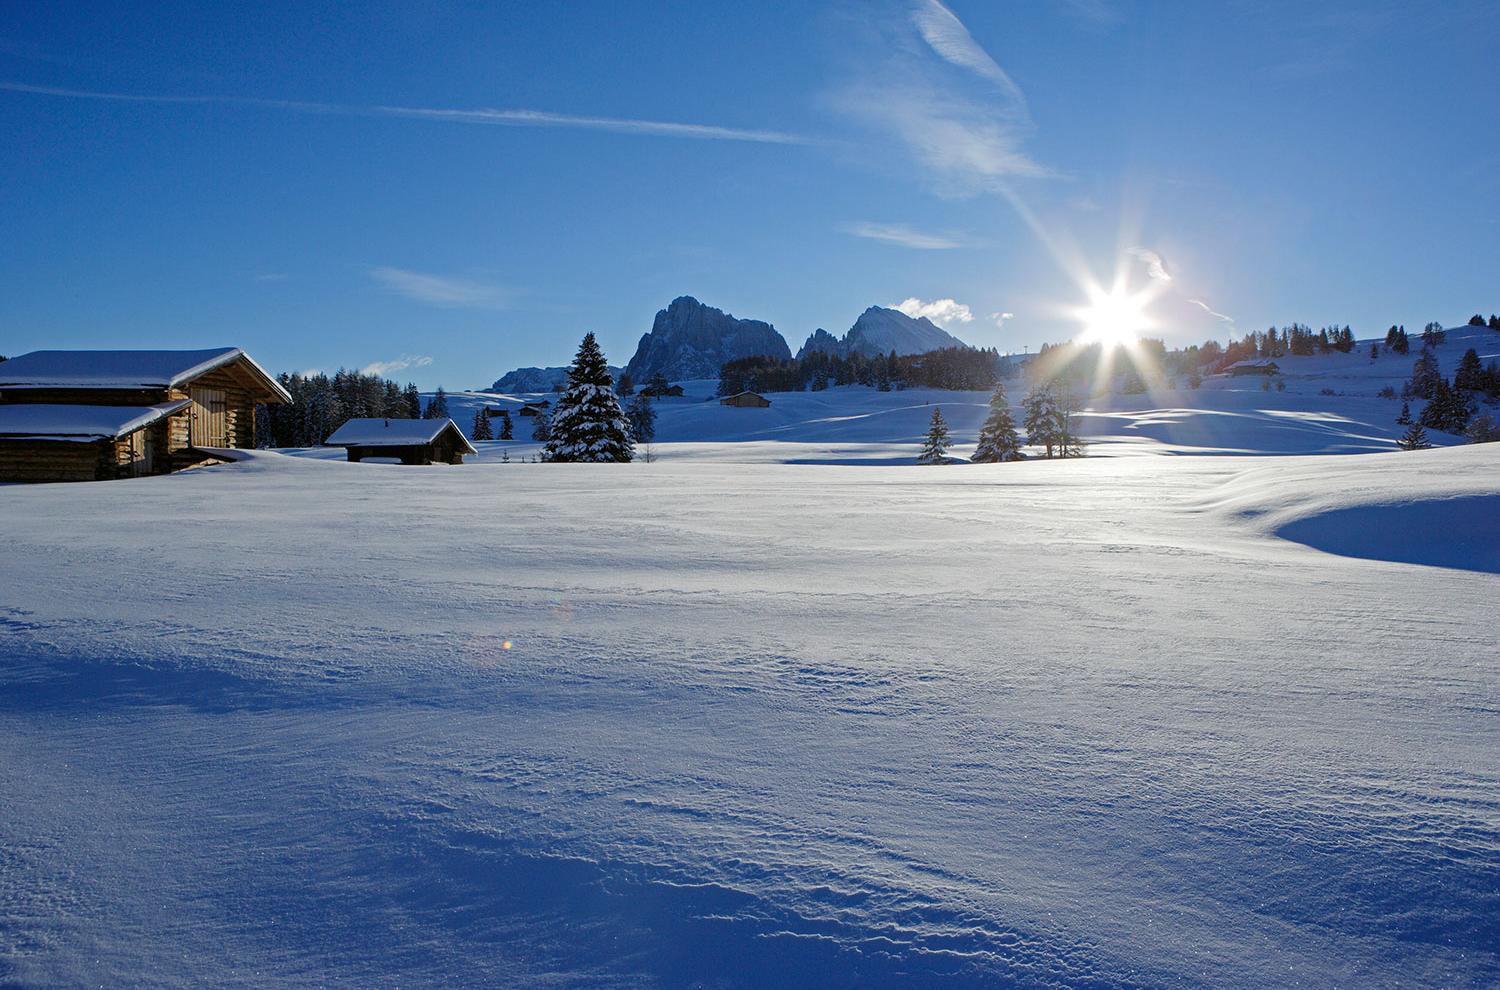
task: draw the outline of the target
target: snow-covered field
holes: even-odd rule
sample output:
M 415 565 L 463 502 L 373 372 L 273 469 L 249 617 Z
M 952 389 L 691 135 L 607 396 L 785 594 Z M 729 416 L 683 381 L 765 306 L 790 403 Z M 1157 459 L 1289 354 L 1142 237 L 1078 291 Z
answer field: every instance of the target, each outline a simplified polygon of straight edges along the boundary
M 764 437 L 751 444 L 658 445 L 683 455 L 628 466 L 499 464 L 409 468 L 263 453 L 233 465 L 135 481 L 0 489 L 0 986 L 495 986 L 1476 987 L 1500 984 L 1500 529 L 1500 444 L 1352 457 L 1123 457 L 944 468 L 776 463 L 850 441 L 811 435 L 791 453 Z M 1337 435 L 1393 435 L 1373 418 Z M 1146 440 L 1100 447 L 1176 450 Z

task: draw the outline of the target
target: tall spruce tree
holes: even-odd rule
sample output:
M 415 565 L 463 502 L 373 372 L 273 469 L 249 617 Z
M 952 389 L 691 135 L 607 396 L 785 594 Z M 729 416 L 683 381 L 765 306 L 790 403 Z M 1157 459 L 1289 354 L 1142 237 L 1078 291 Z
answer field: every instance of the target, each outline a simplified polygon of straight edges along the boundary
M 550 434 L 545 451 L 546 460 L 556 462 L 627 462 L 633 459 L 634 448 L 628 423 L 620 408 L 606 360 L 592 332 L 583 338 L 568 375 L 566 387 L 551 416 Z
M 1410 411 L 1409 401 L 1404 400 L 1399 415 L 1395 422 L 1399 425 L 1409 425 L 1413 422 Z
M 972 460 L 977 463 L 990 463 L 1012 461 L 1023 459 L 1024 455 L 1021 451 L 1021 443 L 1003 385 L 997 383 L 990 399 L 989 414 L 979 433 L 978 443 Z
M 951 439 L 947 425 L 942 415 L 940 407 L 935 407 L 930 421 L 929 430 L 922 450 L 918 457 L 918 462 L 925 465 L 947 463 L 946 451 Z
M 486 409 L 482 407 L 475 411 L 471 438 L 475 441 L 485 441 L 493 439 L 493 434 L 488 413 Z
M 509 409 L 502 409 L 500 413 L 501 425 L 499 439 L 504 440 L 513 440 L 513 423 Z
M 431 419 L 441 419 L 450 417 L 447 402 L 447 394 L 440 385 L 426 407 L 422 418 Z
M 423 413 L 419 390 L 414 383 L 408 383 L 403 390 L 402 394 L 407 406 L 406 418 L 418 419 L 422 418 Z

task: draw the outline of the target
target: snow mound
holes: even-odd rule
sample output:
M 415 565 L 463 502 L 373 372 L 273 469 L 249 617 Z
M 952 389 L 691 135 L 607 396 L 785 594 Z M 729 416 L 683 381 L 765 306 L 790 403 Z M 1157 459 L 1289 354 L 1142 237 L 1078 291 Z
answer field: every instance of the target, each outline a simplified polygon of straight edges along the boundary
M 1427 500 L 1406 503 L 1365 505 L 1336 510 L 1288 523 L 1276 532 L 1280 537 L 1338 555 L 1405 563 L 1500 573 L 1500 493 Z

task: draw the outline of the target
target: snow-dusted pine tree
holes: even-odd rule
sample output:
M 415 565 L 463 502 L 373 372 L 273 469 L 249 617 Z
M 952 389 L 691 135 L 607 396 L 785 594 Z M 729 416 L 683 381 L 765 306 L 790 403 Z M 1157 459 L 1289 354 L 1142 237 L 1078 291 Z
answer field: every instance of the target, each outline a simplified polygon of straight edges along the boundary
M 922 450 L 918 457 L 918 462 L 922 464 L 946 464 L 946 449 L 950 442 L 950 437 L 947 425 L 941 413 L 940 407 L 935 407 L 930 422 L 929 431 Z
M 508 409 L 502 409 L 500 413 L 501 425 L 499 439 L 504 440 L 509 440 L 513 439 L 513 423 Z
M 566 387 L 550 418 L 551 439 L 546 443 L 545 458 L 554 462 L 627 462 L 633 459 L 634 448 L 629 426 L 620 408 L 606 360 L 592 333 L 587 333 L 583 339 L 568 374 Z
M 991 396 L 989 414 L 980 431 L 977 446 L 971 461 L 977 463 L 990 463 L 1019 460 L 1024 458 L 1014 419 L 1011 413 L 1003 384 L 996 384 Z
M 1424 429 L 1420 423 L 1413 423 L 1402 438 L 1397 441 L 1398 448 L 1408 451 L 1427 449 L 1431 447 Z
M 475 412 L 472 430 L 472 440 L 477 441 L 485 441 L 494 439 L 488 412 L 482 407 Z

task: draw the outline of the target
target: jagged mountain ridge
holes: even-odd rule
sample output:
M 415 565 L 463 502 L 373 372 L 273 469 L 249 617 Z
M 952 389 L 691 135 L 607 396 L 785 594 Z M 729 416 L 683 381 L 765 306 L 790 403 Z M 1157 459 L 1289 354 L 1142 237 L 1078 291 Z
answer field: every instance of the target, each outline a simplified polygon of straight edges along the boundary
M 733 359 L 761 355 L 790 359 L 791 353 L 786 340 L 770 324 L 757 320 L 739 319 L 688 296 L 681 296 L 657 313 L 651 330 L 641 337 L 637 350 L 625 370 L 638 384 L 658 373 L 672 379 L 716 378 L 723 363 Z
M 812 333 L 797 354 L 799 358 L 818 351 L 843 356 L 853 353 L 873 356 L 894 351 L 899 355 L 918 354 L 945 348 L 969 346 L 965 342 L 937 326 L 927 317 L 914 318 L 898 310 L 885 307 L 871 306 L 865 310 L 841 340 L 820 327 Z
M 491 387 L 492 391 L 522 393 L 551 392 L 556 386 L 566 381 L 568 370 L 568 366 L 560 367 L 524 367 L 515 369 L 498 378 Z M 618 379 L 623 369 L 610 365 L 610 374 Z

